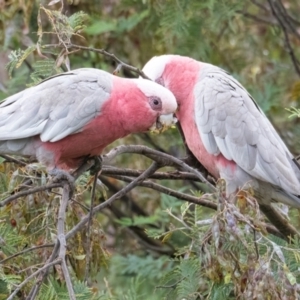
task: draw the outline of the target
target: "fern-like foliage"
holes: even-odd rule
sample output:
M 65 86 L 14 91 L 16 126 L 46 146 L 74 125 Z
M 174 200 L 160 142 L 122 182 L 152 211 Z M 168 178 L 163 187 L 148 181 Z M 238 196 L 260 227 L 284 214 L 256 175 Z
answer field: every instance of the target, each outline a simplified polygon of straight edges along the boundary
M 2 300 L 6 299 L 8 294 L 12 292 L 15 286 L 21 282 L 22 276 L 13 274 L 4 274 L 2 269 L 0 266 L 0 299 Z
M 82 11 L 80 11 L 73 14 L 69 17 L 68 16 L 68 21 L 74 32 L 74 33 L 78 33 L 87 27 L 88 24 L 90 19 L 89 15 Z
M 37 84 L 44 79 L 54 75 L 57 74 L 61 73 L 64 71 L 59 67 L 57 67 L 54 60 L 52 59 L 46 59 L 42 60 L 37 60 L 33 65 L 34 71 L 31 75 L 32 82 L 31 86 Z
M 89 17 L 86 13 L 79 11 L 68 17 L 60 11 L 47 9 L 41 5 L 38 15 L 39 22 L 38 23 L 38 36 L 39 36 L 37 44 L 29 46 L 27 49 L 23 50 L 20 49 L 12 51 L 9 56 L 9 62 L 6 66 L 10 77 L 14 69 L 18 69 L 29 56 L 31 54 L 36 51 L 44 59 L 35 61 L 31 67 L 35 70 L 31 74 L 32 83 L 29 84 L 29 86 L 38 84 L 43 79 L 62 72 L 61 64 L 67 60 L 67 47 L 71 42 L 72 35 L 78 35 L 78 33 L 84 29 L 89 21 Z M 50 33 L 56 36 L 60 45 L 66 48 L 63 52 L 58 51 L 54 44 L 51 48 L 43 46 L 43 36 Z M 42 12 L 46 15 L 51 25 L 51 31 L 49 32 L 44 30 L 42 26 Z M 43 54 L 50 54 L 56 56 L 57 59 L 49 58 Z
M 45 300 L 43 299 L 52 300 L 67 300 L 69 299 L 69 295 L 66 286 L 58 283 L 58 281 L 53 277 L 49 277 L 47 283 L 44 283 L 41 289 L 41 291 L 38 297 L 36 298 L 39 300 Z M 86 287 L 88 286 L 82 282 L 78 281 L 75 281 L 73 285 L 75 295 L 76 299 L 81 300 L 99 300 L 101 299 L 99 294 L 98 294 L 96 290 L 94 291 L 90 288 Z
M 27 242 L 25 241 L 24 241 L 23 237 L 19 235 L 16 229 L 8 223 L 0 223 L 0 237 L 1 241 L 0 241 L 2 253 L 2 255 L 8 256 L 9 255 L 14 254 L 16 249 L 21 249 L 22 245 L 23 245 Z M 5 213 L 1 212 L 2 217 L 3 217 Z
M 9 60 L 10 60 L 6 67 L 10 76 L 12 75 L 12 71 L 16 68 L 16 69 L 20 67 L 24 61 L 30 54 L 36 50 L 36 46 L 34 45 L 33 45 L 24 50 L 20 50 L 20 49 L 13 51 L 9 54 Z

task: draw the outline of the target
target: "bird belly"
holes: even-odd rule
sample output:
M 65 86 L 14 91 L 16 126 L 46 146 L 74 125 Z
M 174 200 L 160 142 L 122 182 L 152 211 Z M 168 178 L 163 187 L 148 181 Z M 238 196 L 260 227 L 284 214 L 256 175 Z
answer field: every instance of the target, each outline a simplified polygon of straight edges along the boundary
M 57 167 L 65 170 L 77 168 L 83 161 L 84 157 L 97 155 L 101 154 L 102 151 L 105 146 L 94 141 L 96 140 L 90 141 L 86 140 L 82 141 L 80 138 L 76 138 L 74 134 L 74 139 L 71 135 L 59 141 L 55 142 L 49 142 L 43 143 L 39 153 L 37 153 L 38 160 L 45 163 L 45 159 L 49 156 L 49 153 L 52 153 L 54 158 L 52 167 Z
M 55 166 L 62 169 L 73 169 L 79 166 L 83 162 L 84 157 L 91 156 L 100 155 L 103 149 L 108 145 L 114 141 L 127 135 L 129 133 L 124 130 L 120 131 L 117 127 L 112 124 L 101 124 L 96 120 L 94 124 L 92 123 L 88 126 L 82 131 L 78 133 L 70 135 L 56 142 L 47 142 L 43 143 L 43 147 L 45 150 L 53 152 L 55 157 Z

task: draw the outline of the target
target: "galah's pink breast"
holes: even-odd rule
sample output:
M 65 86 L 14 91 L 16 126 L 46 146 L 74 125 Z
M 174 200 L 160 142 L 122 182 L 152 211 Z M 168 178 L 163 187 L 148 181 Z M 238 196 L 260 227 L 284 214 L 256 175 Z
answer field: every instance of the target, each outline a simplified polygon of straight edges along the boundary
M 155 112 L 150 110 L 146 101 L 140 101 L 146 97 L 137 87 L 134 83 L 122 80 L 121 78 L 115 77 L 113 83 L 117 88 L 113 89 L 109 99 L 104 103 L 98 116 L 87 124 L 80 132 L 70 135 L 63 139 L 56 142 L 49 142 L 43 143 L 43 148 L 47 151 L 54 153 L 55 166 L 66 169 L 77 167 L 83 157 L 88 156 L 100 155 L 105 147 L 116 140 L 125 136 L 131 133 L 147 131 L 151 125 L 155 122 L 157 116 Z
M 201 64 L 194 60 L 183 60 L 179 57 L 175 57 L 166 67 L 164 71 L 164 85 L 171 90 L 177 99 L 179 106 L 178 111 L 176 115 L 181 125 L 188 147 L 204 167 L 216 178 L 220 178 L 220 171 L 224 168 L 230 168 L 233 173 L 236 167 L 235 162 L 227 160 L 222 154 L 216 156 L 209 153 L 203 144 L 195 121 L 195 113 L 194 109 L 195 105 L 194 88 L 199 79 L 199 75 L 201 70 Z

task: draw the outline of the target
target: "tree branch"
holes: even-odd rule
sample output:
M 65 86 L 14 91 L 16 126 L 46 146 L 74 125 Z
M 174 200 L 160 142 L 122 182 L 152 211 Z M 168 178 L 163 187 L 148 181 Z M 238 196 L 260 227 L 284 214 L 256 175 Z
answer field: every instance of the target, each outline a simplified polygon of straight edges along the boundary
M 49 247 L 53 247 L 55 244 L 53 243 L 51 244 L 47 244 L 36 246 L 29 248 L 26 249 L 17 253 L 6 258 L 0 261 L 0 264 L 2 264 L 9 260 L 14 258 L 25 253 L 36 250 L 43 248 Z
M 196 204 L 216 210 L 217 210 L 217 204 L 216 204 L 209 200 L 203 199 L 206 197 L 200 196 L 202 197 L 197 197 L 182 193 L 163 186 L 159 184 L 155 183 L 151 181 L 144 181 L 137 184 L 140 186 L 146 187 L 157 191 L 174 197 L 181 200 L 188 201 L 188 202 Z M 111 175 L 113 178 L 127 182 L 132 182 L 133 180 L 132 178 L 125 176 L 115 175 Z
M 13 299 L 21 289 L 23 287 L 33 278 L 37 275 L 46 270 L 50 267 L 60 263 L 62 262 L 58 259 L 56 261 L 50 262 L 46 264 L 41 268 L 36 271 L 29 276 L 21 283 L 16 287 L 14 291 L 7 299 L 8 300 L 13 300 Z
M 93 210 L 95 199 L 95 194 L 98 177 L 101 172 L 102 165 L 102 161 L 101 160 L 101 165 L 97 167 L 96 174 L 94 174 L 94 178 L 93 182 L 91 198 L 91 203 L 90 207 L 88 224 L 87 229 L 87 236 L 86 255 L 86 261 L 85 277 L 84 281 L 87 282 L 89 273 L 90 273 L 90 268 L 91 244 L 90 242 L 91 238 L 91 230 L 93 214 Z M 94 167 L 97 164 L 95 160 L 95 164 Z
M 63 187 L 63 191 L 61 199 L 61 201 L 58 214 L 57 229 L 57 239 L 59 242 L 59 247 L 60 245 L 58 257 L 61 262 L 62 269 L 66 284 L 68 290 L 69 296 L 71 300 L 76 300 L 76 299 L 69 272 L 67 266 L 65 257 L 66 255 L 66 239 L 64 231 L 66 215 L 66 211 L 68 203 L 70 192 L 70 187 L 68 183 L 65 183 Z
M 26 166 L 27 164 L 27 163 L 23 161 L 10 156 L 9 155 L 1 154 L 0 156 L 5 159 L 5 162 L 8 162 L 15 163 L 22 166 Z
M 278 25 L 278 22 L 270 18 L 259 16 L 254 15 L 246 11 L 240 10 L 235 11 L 245 17 L 261 23 L 274 26 L 274 25 Z
M 183 172 L 176 170 L 177 171 L 167 172 L 157 172 L 147 178 L 163 180 L 165 179 L 174 180 L 188 180 L 201 182 L 198 176 L 194 175 L 189 172 Z M 120 168 L 111 166 L 104 166 L 102 169 L 101 175 L 109 176 L 112 175 L 128 176 L 133 177 L 137 177 L 143 173 L 143 171 L 141 170 L 137 170 L 124 168 Z
M 62 182 L 58 182 L 56 183 L 49 183 L 45 185 L 37 187 L 23 191 L 17 193 L 9 197 L 8 197 L 0 202 L 0 207 L 2 207 L 21 197 L 25 196 L 39 192 L 49 190 L 55 188 L 62 187 L 64 183 Z M 83 162 L 81 166 L 72 173 L 72 175 L 75 179 L 75 180 L 82 174 L 88 170 L 92 167 L 94 163 L 94 159 L 89 157 Z
M 42 191 L 48 190 L 54 188 L 61 187 L 62 185 L 62 183 L 51 183 L 49 184 L 33 188 L 20 192 L 5 199 L 0 202 L 0 207 L 2 207 L 21 197 L 36 193 Z
M 165 187 L 155 183 L 151 181 L 145 181 L 138 184 L 140 186 L 142 186 L 156 190 L 162 193 L 164 193 L 168 195 L 174 196 L 175 198 L 206 207 L 216 210 L 218 209 L 218 205 L 214 203 L 209 200 L 205 199 L 204 195 L 200 197 L 197 197 L 185 194 Z M 282 234 L 277 228 L 270 224 L 266 223 L 264 223 L 264 225 L 269 233 L 279 237 L 282 238 L 287 237 Z M 120 176 L 116 175 L 117 176 L 111 176 L 119 180 L 126 181 L 124 182 L 129 182 L 133 180 L 132 178 L 124 176 Z
M 26 299 L 27 300 L 34 300 L 38 293 L 40 288 L 48 273 L 49 268 L 52 266 L 51 264 L 55 259 L 59 250 L 59 243 L 57 240 L 56 243 L 54 247 L 50 257 L 48 259 L 46 264 L 47 266 L 39 275 L 39 276 L 37 279 L 36 283 L 31 289 Z M 60 263 L 60 262 L 58 259 L 57 261 Z
M 103 49 L 98 49 L 90 47 L 83 46 L 79 45 L 71 44 L 67 47 L 70 48 L 72 48 L 90 51 L 94 52 L 99 53 L 114 60 L 114 61 L 118 63 L 118 66 L 115 72 L 113 73 L 119 72 L 120 69 L 123 68 L 131 71 L 146 79 L 150 80 L 150 78 L 142 71 L 138 68 L 137 68 L 125 63 L 113 54 L 108 52 Z
M 300 235 L 296 228 L 291 224 L 289 222 L 286 218 L 279 213 L 277 209 L 270 204 L 271 205 L 260 204 L 260 208 L 262 212 L 266 215 L 270 222 L 281 232 L 285 239 L 289 241 L 290 239 L 291 238 L 296 236 L 300 236 Z
M 287 50 L 287 51 L 290 56 L 295 70 L 299 77 L 300 75 L 300 69 L 299 62 L 297 58 L 291 45 L 287 30 L 291 31 L 296 35 L 298 39 L 300 39 L 300 35 L 288 21 L 288 18 L 286 18 L 287 14 L 285 10 L 285 8 L 282 12 L 282 7 L 284 8 L 283 6 L 281 2 L 279 1 L 281 5 L 279 8 L 275 0 L 268 0 L 272 12 L 274 16 L 277 20 L 283 32 L 284 36 L 285 43 Z
M 129 145 L 127 146 L 123 145 L 117 147 L 113 149 L 107 154 L 103 156 L 103 160 L 106 164 L 118 155 L 125 153 L 131 153 L 140 154 L 145 156 L 157 162 L 162 166 L 176 166 L 181 168 L 196 175 L 200 180 L 202 182 L 207 184 L 211 191 L 215 191 L 216 190 L 214 186 L 198 171 L 185 163 L 181 160 L 165 153 L 160 152 L 144 146 Z
M 149 168 L 138 177 L 135 179 L 129 184 L 104 202 L 94 207 L 93 211 L 92 212 L 93 215 L 100 211 L 127 193 L 131 190 L 138 185 L 138 183 L 144 180 L 149 176 L 152 174 L 159 168 L 157 163 L 155 161 Z M 79 231 L 83 228 L 88 221 L 89 217 L 89 215 L 87 215 L 75 226 L 66 234 L 66 239 L 67 239 L 73 236 Z

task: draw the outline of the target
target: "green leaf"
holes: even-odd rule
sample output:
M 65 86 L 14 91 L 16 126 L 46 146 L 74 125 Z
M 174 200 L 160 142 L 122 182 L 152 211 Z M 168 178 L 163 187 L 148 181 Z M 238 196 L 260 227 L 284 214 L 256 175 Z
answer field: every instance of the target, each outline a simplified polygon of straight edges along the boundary
M 109 22 L 101 20 L 98 21 L 93 23 L 94 24 L 84 29 L 84 32 L 88 34 L 89 35 L 99 35 L 108 32 L 114 31 L 117 29 L 117 25 L 116 22 Z
M 149 15 L 149 11 L 147 10 L 146 10 L 139 14 L 134 14 L 129 17 L 125 19 L 126 18 L 121 19 L 119 23 L 117 28 L 118 30 L 118 32 L 124 32 L 124 31 L 128 32 L 132 30 L 135 27 L 145 18 Z

